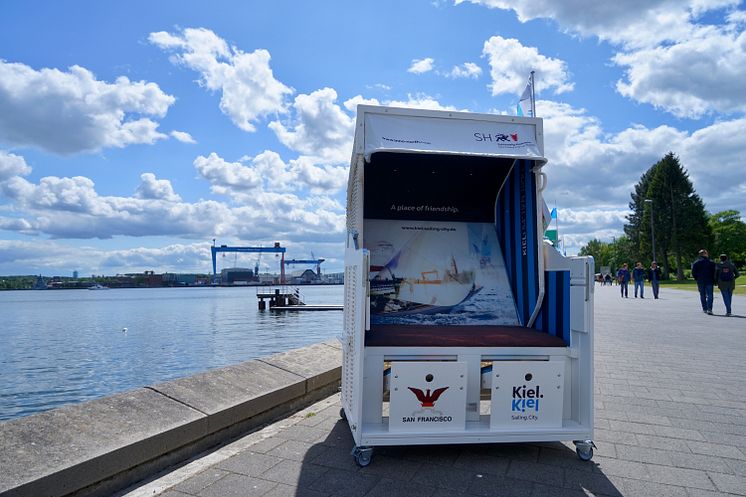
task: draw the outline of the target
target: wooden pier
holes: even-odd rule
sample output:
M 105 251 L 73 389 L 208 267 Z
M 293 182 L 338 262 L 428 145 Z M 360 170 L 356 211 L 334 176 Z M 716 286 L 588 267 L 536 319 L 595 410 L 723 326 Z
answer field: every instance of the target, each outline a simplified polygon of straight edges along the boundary
M 303 304 L 299 305 L 280 306 L 270 307 L 270 310 L 277 311 L 343 311 L 343 305 L 312 305 Z
M 263 292 L 257 292 L 258 306 L 258 310 L 266 310 L 268 305 L 270 311 L 339 311 L 343 310 L 343 305 L 309 305 L 304 303 L 298 288 L 291 289 L 287 288 L 276 288 Z

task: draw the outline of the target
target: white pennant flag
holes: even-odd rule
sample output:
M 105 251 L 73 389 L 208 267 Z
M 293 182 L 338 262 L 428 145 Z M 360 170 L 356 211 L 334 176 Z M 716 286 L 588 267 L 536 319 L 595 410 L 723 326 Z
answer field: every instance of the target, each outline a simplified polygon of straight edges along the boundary
M 523 116 L 534 117 L 532 107 L 532 83 L 531 79 L 529 79 L 517 105 L 517 116 Z

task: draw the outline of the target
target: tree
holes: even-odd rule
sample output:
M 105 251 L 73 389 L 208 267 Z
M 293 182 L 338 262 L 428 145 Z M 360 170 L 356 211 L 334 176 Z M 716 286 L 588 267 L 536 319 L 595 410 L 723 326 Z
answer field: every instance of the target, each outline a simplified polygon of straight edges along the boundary
M 631 255 L 634 251 L 632 240 L 628 236 L 624 235 L 614 239 L 609 248 L 609 264 L 613 269 L 617 269 L 621 267 L 623 263 L 627 262 L 631 267 L 638 258 Z
M 712 239 L 708 216 L 701 198 L 696 194 L 687 173 L 673 153 L 669 152 L 663 159 L 656 164 L 648 191 L 648 198 L 652 199 L 655 206 L 655 220 L 656 234 L 660 233 L 660 239 L 665 250 L 664 257 L 670 252 L 675 259 L 678 280 L 684 280 L 683 268 L 685 255 L 691 260 L 698 250 L 709 245 Z
M 579 250 L 579 256 L 593 256 L 595 263 L 597 270 L 600 266 L 604 266 L 608 265 L 609 255 L 609 244 L 594 238 Z
M 656 239 L 656 255 L 663 266 L 664 274 L 669 275 L 671 258 L 675 261 L 678 279 L 684 279 L 683 269 L 685 258 L 692 258 L 699 248 L 708 246 L 713 238 L 708 217 L 701 199 L 695 192 L 687 173 L 673 153 L 669 152 L 665 157 L 651 167 L 641 178 L 631 196 L 629 222 L 624 228 L 630 240 L 632 253 L 628 255 L 641 259 L 648 259 L 641 254 L 652 254 L 650 235 L 653 222 Z
M 709 224 L 713 234 L 713 243 L 711 252 L 714 258 L 721 253 L 727 254 L 732 262 L 739 266 L 743 266 L 746 262 L 746 224 L 740 218 L 740 212 L 736 210 L 727 210 L 713 214 L 709 216 Z
M 613 274 L 625 262 L 632 263 L 632 259 L 629 255 L 631 251 L 631 242 L 628 236 L 621 236 L 610 243 L 601 241 L 595 238 L 591 240 L 579 250 L 579 256 L 590 255 L 594 257 L 596 268 L 603 266 L 610 266 Z
M 650 224 L 647 224 L 647 232 L 645 229 L 646 200 L 655 165 L 649 168 L 646 172 L 642 174 L 631 195 L 631 200 L 629 207 L 632 213 L 627 216 L 628 223 L 624 227 L 624 232 L 628 239 L 628 244 L 632 252 L 626 256 L 636 259 L 643 259 L 642 255 L 645 248 L 645 234 L 650 233 L 649 228 Z

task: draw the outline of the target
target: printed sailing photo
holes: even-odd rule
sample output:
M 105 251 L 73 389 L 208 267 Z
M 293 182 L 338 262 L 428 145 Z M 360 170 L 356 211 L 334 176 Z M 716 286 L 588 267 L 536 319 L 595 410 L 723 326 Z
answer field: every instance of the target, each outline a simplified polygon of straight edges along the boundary
M 371 324 L 404 324 L 460 325 L 471 324 L 518 325 L 518 320 L 514 300 L 494 226 L 489 223 L 440 222 L 430 221 L 375 220 L 368 219 L 365 228 L 365 246 L 371 253 L 370 280 Z

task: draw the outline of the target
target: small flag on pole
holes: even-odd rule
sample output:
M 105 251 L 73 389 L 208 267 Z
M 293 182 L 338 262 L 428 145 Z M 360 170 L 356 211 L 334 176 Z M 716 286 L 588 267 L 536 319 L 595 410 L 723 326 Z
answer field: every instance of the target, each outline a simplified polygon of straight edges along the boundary
M 536 117 L 535 94 L 535 86 L 534 75 L 535 71 L 531 71 L 525 88 L 519 100 L 517 107 L 517 115 L 519 116 Z
M 543 228 L 546 232 L 546 230 L 549 226 L 551 222 L 551 216 L 550 211 L 545 201 L 543 199 L 542 202 L 542 214 Z
M 523 116 L 534 117 L 532 110 L 532 82 L 530 78 L 523 92 L 520 97 L 517 107 L 517 116 Z

